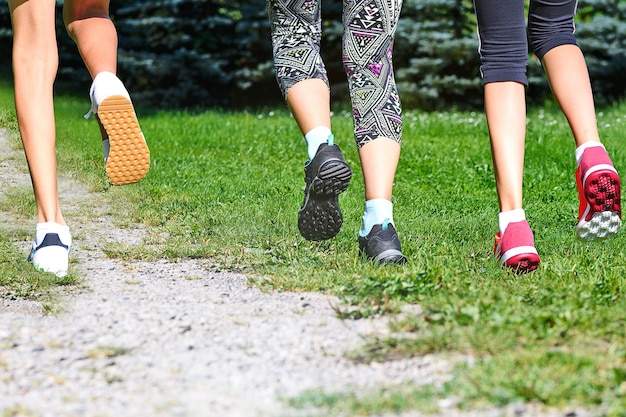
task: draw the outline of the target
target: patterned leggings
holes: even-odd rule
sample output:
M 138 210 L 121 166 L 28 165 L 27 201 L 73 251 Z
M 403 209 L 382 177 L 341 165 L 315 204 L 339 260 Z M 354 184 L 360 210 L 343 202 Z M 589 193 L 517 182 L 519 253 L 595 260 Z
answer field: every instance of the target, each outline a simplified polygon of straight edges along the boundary
M 382 135 L 401 143 L 402 127 L 401 105 L 395 82 L 392 60 L 393 41 L 403 0 L 343 0 L 343 21 L 344 31 L 342 41 L 343 65 L 347 75 L 353 110 L 355 140 L 358 148 Z M 309 79 L 321 79 L 329 86 L 326 70 L 320 55 L 321 27 L 320 0 L 267 0 L 272 32 L 274 63 L 277 80 L 285 99 L 290 88 L 298 82 Z

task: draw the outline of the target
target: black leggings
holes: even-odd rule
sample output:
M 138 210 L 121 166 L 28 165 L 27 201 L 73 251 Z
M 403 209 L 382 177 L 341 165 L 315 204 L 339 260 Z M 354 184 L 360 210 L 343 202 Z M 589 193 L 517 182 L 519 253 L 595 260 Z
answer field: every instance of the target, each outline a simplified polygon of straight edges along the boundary
M 478 24 L 479 50 L 481 62 L 480 70 L 483 83 L 506 81 L 515 81 L 528 85 L 526 72 L 528 55 L 528 40 L 535 55 L 541 60 L 547 52 L 558 46 L 569 44 L 576 45 L 574 33 L 574 17 L 577 6 L 577 0 L 530 0 L 528 23 L 528 38 L 524 18 L 524 0 L 473 0 Z

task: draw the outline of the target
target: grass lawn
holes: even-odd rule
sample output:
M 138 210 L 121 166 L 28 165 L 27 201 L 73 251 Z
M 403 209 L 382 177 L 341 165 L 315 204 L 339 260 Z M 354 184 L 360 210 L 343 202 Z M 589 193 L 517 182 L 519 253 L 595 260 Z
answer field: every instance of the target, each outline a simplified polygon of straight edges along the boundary
M 138 108 L 139 118 L 152 153 L 152 168 L 146 179 L 138 184 L 120 188 L 108 186 L 104 172 L 96 122 L 81 118 L 90 106 L 86 97 L 59 97 L 56 103 L 59 168 L 111 197 L 119 223 L 139 222 L 149 226 L 149 235 L 141 246 L 110 245 L 105 249 L 109 257 L 144 260 L 206 258 L 217 268 L 247 272 L 257 285 L 279 291 L 318 291 L 338 295 L 347 302 L 337 313 L 348 318 L 395 312 L 405 303 L 421 304 L 423 313 L 396 320 L 392 327 L 404 336 L 368 339 L 360 350 L 348 354 L 357 362 L 438 353 L 454 359 L 459 353 L 473 357 L 471 367 L 465 360 L 457 365 L 454 379 L 441 387 L 405 387 L 357 396 L 352 393 L 313 392 L 293 400 L 294 406 L 325 408 L 321 415 L 359 414 L 417 408 L 432 411 L 437 398 L 454 398 L 460 407 L 498 406 L 514 402 L 536 402 L 552 407 L 579 406 L 605 410 L 603 415 L 626 416 L 626 307 L 624 289 L 626 240 L 623 235 L 605 242 L 585 243 L 575 239 L 578 204 L 575 182 L 574 144 L 566 121 L 554 105 L 529 110 L 524 194 L 526 211 L 543 262 L 537 272 L 519 276 L 502 269 L 491 257 L 498 210 L 486 124 L 482 112 L 406 113 L 402 154 L 395 185 L 394 218 L 409 264 L 384 268 L 373 267 L 358 256 L 357 234 L 363 209 L 363 182 L 353 138 L 350 111 L 337 109 L 332 120 L 335 137 L 355 173 L 350 187 L 340 198 L 345 224 L 337 237 L 327 242 L 309 242 L 298 236 L 297 215 L 302 199 L 305 146 L 294 121 L 284 109 L 242 113 L 217 112 L 161 112 Z M 618 170 L 626 172 L 626 104 L 620 104 L 598 112 L 600 132 Z M 15 128 L 14 116 L 3 109 L 13 109 L 9 84 L 0 84 L 3 127 Z M 0 240 L 0 257 L 15 257 L 15 249 Z M 24 262 L 17 269 L 28 269 Z

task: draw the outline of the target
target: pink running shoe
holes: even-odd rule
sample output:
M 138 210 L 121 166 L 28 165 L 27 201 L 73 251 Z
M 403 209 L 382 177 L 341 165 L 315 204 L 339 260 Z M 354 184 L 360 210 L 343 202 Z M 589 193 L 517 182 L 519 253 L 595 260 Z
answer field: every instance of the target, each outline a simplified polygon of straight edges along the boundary
M 576 178 L 580 204 L 579 209 L 579 222 L 576 229 L 577 237 L 583 240 L 590 241 L 608 238 L 618 233 L 621 228 L 621 211 L 620 178 L 604 148 L 599 146 L 585 149 L 580 164 L 576 172 Z
M 512 268 L 517 272 L 522 273 L 534 271 L 540 263 L 540 259 L 534 245 L 534 237 L 528 222 L 526 220 L 518 222 L 510 223 L 502 236 L 499 231 L 495 236 L 494 251 L 494 256 L 499 260 L 500 264 Z

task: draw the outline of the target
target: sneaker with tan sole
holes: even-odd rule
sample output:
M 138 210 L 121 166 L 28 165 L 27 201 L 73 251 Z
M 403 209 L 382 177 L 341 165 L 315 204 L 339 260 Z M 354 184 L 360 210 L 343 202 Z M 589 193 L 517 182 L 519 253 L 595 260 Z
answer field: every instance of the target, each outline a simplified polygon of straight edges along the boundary
M 94 80 L 90 92 L 90 96 L 92 104 L 91 110 L 85 117 L 89 117 L 92 113 L 96 115 L 102 133 L 104 158 L 107 175 L 113 185 L 124 185 L 139 182 L 147 175 L 150 167 L 150 152 L 140 126 L 132 103 L 129 95 L 122 83 L 113 73 L 99 73 Z

